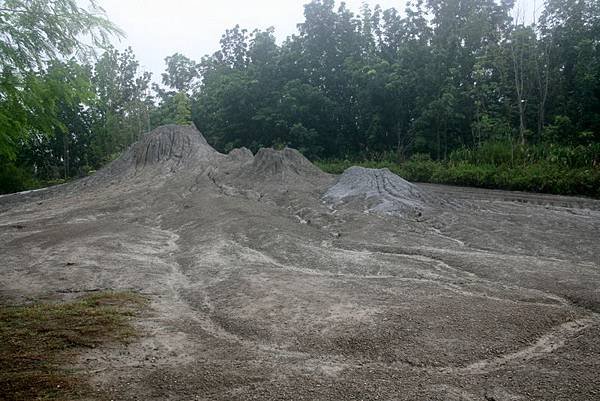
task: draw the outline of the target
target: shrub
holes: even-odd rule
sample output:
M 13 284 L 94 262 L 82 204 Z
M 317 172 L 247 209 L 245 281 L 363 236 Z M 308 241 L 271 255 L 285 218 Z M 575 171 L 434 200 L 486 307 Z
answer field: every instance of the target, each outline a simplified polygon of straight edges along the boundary
M 37 187 L 38 183 L 33 178 L 31 174 L 26 170 L 16 166 L 12 163 L 0 164 L 0 194 L 13 193 Z
M 528 164 L 512 166 L 507 164 L 498 165 L 490 164 L 475 164 L 467 161 L 449 162 L 437 162 L 427 158 L 419 156 L 401 164 L 368 161 L 364 162 L 338 161 L 316 162 L 323 170 L 332 173 L 339 174 L 352 165 L 358 165 L 371 168 L 388 168 L 395 173 L 409 181 L 480 187 L 484 188 L 526 191 L 568 195 L 584 195 L 600 198 L 600 168 L 568 168 L 560 164 L 547 161 L 540 161 Z

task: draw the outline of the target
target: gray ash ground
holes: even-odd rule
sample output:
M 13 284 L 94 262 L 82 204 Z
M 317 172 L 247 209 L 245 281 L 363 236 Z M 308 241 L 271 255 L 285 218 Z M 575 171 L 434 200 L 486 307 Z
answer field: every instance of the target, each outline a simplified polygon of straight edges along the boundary
M 407 183 L 388 171 L 352 168 L 339 178 L 323 173 L 294 150 L 262 150 L 255 156 L 243 148 L 224 155 L 213 150 L 193 127 L 166 126 L 149 133 L 119 159 L 92 177 L 50 189 L 0 197 L 1 298 L 13 302 L 43 298 L 65 299 L 82 293 L 104 289 L 140 291 L 151 299 L 151 311 L 137 321 L 142 337 L 128 346 L 89 350 L 75 366 L 115 400 L 580 400 L 600 399 L 600 246 L 600 202 L 587 199 Z
M 342 174 L 334 185 L 327 190 L 323 197 L 326 201 L 336 204 L 343 204 L 358 203 L 357 207 L 361 207 L 367 212 L 383 213 L 393 215 L 421 217 L 426 209 L 431 209 L 435 210 L 436 206 L 443 206 L 443 201 L 427 191 L 409 182 L 394 174 L 388 169 L 371 169 L 360 167 L 351 167 Z

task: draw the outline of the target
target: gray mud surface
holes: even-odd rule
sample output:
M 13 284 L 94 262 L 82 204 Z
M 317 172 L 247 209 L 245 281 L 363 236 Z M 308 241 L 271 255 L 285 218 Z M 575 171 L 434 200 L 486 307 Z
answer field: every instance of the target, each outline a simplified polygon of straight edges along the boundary
M 213 150 L 195 129 L 167 125 L 148 134 L 122 157 L 92 177 L 50 189 L 0 197 L 1 301 L 20 302 L 41 298 L 66 299 L 82 293 L 107 289 L 140 291 L 151 300 L 151 309 L 136 322 L 143 336 L 129 346 L 88 350 L 77 365 L 97 387 L 109 391 L 113 400 L 600 400 L 600 202 L 586 199 L 428 185 L 413 185 L 385 170 L 351 169 L 339 177 L 324 174 L 296 151 L 264 149 L 255 155 L 242 148 L 225 155 Z

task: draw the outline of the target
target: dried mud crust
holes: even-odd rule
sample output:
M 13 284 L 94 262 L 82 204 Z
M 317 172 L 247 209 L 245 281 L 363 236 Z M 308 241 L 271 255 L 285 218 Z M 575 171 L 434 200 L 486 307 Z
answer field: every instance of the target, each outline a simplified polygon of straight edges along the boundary
M 351 167 L 344 172 L 333 186 L 328 189 L 322 198 L 333 204 L 357 204 L 367 212 L 371 212 L 412 217 L 420 217 L 425 210 L 448 204 L 430 193 L 392 173 L 389 169 L 371 169 L 360 167 Z
M 193 127 L 166 126 L 149 133 L 119 159 L 90 178 L 56 188 L 0 198 L 1 299 L 20 300 L 50 295 L 67 298 L 79 293 L 108 289 L 140 291 L 152 301 L 150 311 L 137 322 L 141 339 L 127 347 L 95 349 L 83 356 L 76 367 L 116 400 L 346 400 L 588 400 L 600 397 L 600 331 L 600 252 L 597 241 L 600 230 L 600 202 L 584 199 L 408 183 L 388 171 L 352 169 L 339 177 L 323 174 L 297 151 L 264 149 L 255 156 L 243 148 L 223 155 L 213 150 Z

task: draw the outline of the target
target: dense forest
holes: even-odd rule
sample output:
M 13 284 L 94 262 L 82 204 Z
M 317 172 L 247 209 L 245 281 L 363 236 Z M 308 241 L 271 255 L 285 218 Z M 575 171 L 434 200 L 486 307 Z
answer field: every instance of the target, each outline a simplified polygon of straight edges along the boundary
M 304 17 L 295 34 L 278 44 L 273 29 L 248 31 L 236 25 L 223 34 L 218 51 L 195 62 L 178 52 L 166 58 L 160 85 L 154 82 L 150 73 L 141 71 L 133 50 L 119 51 L 109 45 L 110 36 L 121 32 L 104 18 L 100 8 L 84 11 L 72 0 L 36 1 L 0 1 L 0 177 L 0 192 L 16 191 L 84 176 L 111 160 L 149 129 L 166 123 L 195 124 L 213 146 L 224 152 L 243 145 L 254 151 L 263 146 L 295 147 L 328 171 L 337 172 L 353 163 L 389 168 L 412 180 L 513 189 L 600 196 L 600 3 L 596 0 L 547 0 L 531 24 L 514 9 L 514 0 L 430 0 L 410 2 L 404 10 L 363 7 L 356 13 L 332 0 L 316 0 L 305 5 Z M 91 45 L 81 45 L 80 33 L 92 37 Z

